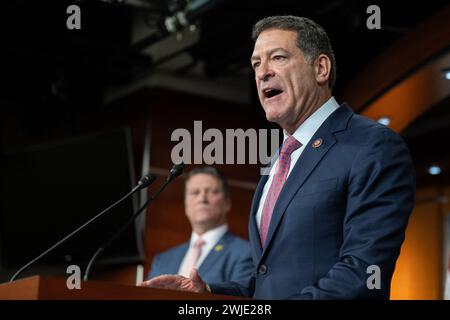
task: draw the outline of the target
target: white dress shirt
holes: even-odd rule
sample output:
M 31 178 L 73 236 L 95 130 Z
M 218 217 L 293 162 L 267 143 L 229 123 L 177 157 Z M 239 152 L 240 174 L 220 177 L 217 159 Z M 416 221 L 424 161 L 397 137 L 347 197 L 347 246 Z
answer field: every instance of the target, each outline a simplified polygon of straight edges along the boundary
M 294 138 L 300 142 L 302 146 L 291 154 L 291 161 L 289 171 L 286 179 L 287 179 L 301 154 L 308 144 L 310 140 L 326 119 L 336 110 L 340 107 L 334 97 L 332 97 L 318 109 L 299 126 L 293 134 Z M 275 171 L 278 166 L 278 158 L 272 167 L 267 181 L 263 189 L 256 216 L 256 221 L 259 229 L 260 228 L 262 211 L 267 194 L 272 183 L 273 177 L 276 171 Z M 284 130 L 284 140 L 286 140 L 288 136 Z
M 204 233 L 201 237 L 205 243 L 202 247 L 201 254 L 196 264 L 195 268 L 198 269 L 204 260 L 210 252 L 228 230 L 227 223 L 214 229 L 208 231 Z M 183 269 L 184 264 L 187 262 L 187 258 L 191 252 L 193 248 L 195 243 L 200 236 L 194 232 L 192 232 L 190 242 L 189 248 L 186 253 L 178 271 L 179 275 Z

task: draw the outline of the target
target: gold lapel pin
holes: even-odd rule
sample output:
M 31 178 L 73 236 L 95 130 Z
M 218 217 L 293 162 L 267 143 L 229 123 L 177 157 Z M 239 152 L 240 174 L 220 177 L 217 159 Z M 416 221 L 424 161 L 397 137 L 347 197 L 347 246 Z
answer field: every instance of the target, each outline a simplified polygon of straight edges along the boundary
M 218 252 L 223 250 L 224 249 L 223 245 L 219 244 L 215 246 L 214 250 Z
M 318 148 L 322 145 L 323 141 L 322 138 L 320 138 L 316 139 L 312 144 L 313 149 L 314 148 Z

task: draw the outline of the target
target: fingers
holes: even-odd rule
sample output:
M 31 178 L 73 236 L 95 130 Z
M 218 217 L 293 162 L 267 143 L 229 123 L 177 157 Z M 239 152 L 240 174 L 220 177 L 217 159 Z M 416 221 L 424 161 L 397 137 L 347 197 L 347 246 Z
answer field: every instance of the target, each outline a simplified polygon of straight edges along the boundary
M 205 284 L 199 275 L 197 269 L 192 269 L 190 274 L 190 278 L 186 278 L 182 276 L 178 275 L 163 275 L 155 277 L 149 280 L 143 282 L 137 285 L 141 287 L 148 287 L 164 289 L 178 290 L 195 292 L 204 293 L 208 292 Z
M 140 283 L 136 284 L 136 286 L 141 287 L 151 287 L 153 286 L 151 281 L 152 279 L 148 280 L 147 280 Z
M 206 284 L 202 279 L 198 273 L 198 270 L 194 268 L 193 268 L 190 273 L 190 279 L 192 282 L 192 287 L 193 291 L 203 293 L 209 292 L 208 291 L 206 287 Z
M 164 288 L 169 285 L 174 281 L 175 276 L 170 276 L 162 275 L 164 276 L 159 276 L 151 279 L 148 281 L 146 281 L 148 286 L 155 287 Z
M 183 277 L 178 275 L 160 275 L 149 280 L 145 281 L 138 285 L 139 286 L 145 287 L 149 287 L 165 289 L 177 289 L 180 285 L 182 279 L 187 279 Z
M 157 276 L 159 277 L 155 277 L 149 280 L 143 281 L 142 283 L 138 283 L 137 286 L 142 287 L 158 287 L 167 280 L 165 280 L 166 278 L 166 276 Z M 162 279 L 160 278 L 163 277 Z
M 141 283 L 139 283 L 135 286 L 144 287 L 148 287 L 149 285 L 150 280 L 148 280 Z
M 202 283 L 202 280 L 199 275 L 197 269 L 193 268 L 190 273 L 189 277 L 192 281 L 196 282 L 201 281 Z

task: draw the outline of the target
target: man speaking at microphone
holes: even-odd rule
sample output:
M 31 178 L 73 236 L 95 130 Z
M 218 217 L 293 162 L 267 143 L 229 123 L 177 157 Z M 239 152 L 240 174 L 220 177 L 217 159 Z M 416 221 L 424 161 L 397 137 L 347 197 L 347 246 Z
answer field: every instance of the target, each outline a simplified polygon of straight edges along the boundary
M 262 176 L 256 189 L 249 217 L 249 236 L 254 267 L 253 274 L 244 281 L 206 284 L 195 270 L 187 277 L 169 275 L 157 277 L 142 284 L 153 287 L 244 296 L 263 299 L 389 299 L 391 280 L 413 204 L 415 185 L 414 167 L 407 148 L 400 136 L 388 128 L 354 113 L 346 104 L 339 105 L 331 94 L 336 78 L 336 64 L 330 42 L 324 29 L 310 19 L 291 16 L 276 16 L 262 19 L 253 28 L 254 49 L 251 59 L 260 101 L 269 121 L 278 123 L 284 129 L 284 140 L 277 161 L 271 168 L 269 176 Z

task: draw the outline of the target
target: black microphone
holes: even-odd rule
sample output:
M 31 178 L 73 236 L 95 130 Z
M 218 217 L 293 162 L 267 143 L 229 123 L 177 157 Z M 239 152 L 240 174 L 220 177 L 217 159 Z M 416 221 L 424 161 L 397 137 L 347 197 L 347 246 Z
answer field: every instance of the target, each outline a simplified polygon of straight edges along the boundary
M 184 167 L 184 163 L 182 162 L 179 164 L 175 164 L 170 171 L 168 176 L 165 182 L 154 195 L 147 200 L 133 215 L 130 219 L 109 238 L 104 244 L 100 246 L 90 259 L 85 271 L 83 278 L 84 282 L 88 280 L 92 267 L 95 261 L 102 252 L 107 248 L 118 238 L 122 235 L 122 234 L 129 226 L 144 210 L 149 204 L 155 200 L 158 196 L 166 187 L 169 183 L 177 177 L 182 174 Z
M 148 173 L 139 180 L 138 185 L 140 189 L 148 187 L 151 184 L 156 180 L 156 176 L 154 174 L 150 173 Z
M 176 164 L 174 165 L 170 171 L 168 177 L 167 176 L 167 181 L 170 181 L 182 174 L 182 173 L 184 169 L 184 162 L 180 162 L 182 163 Z
M 139 190 L 148 186 L 156 180 L 156 176 L 150 173 L 140 179 L 139 183 L 127 194 L 116 202 L 107 208 L 75 230 L 64 238 L 59 241 L 52 246 L 41 254 L 26 264 L 22 267 L 11 277 L 10 282 L 14 281 L 21 273 L 27 269 L 36 262 L 44 257 L 83 230 L 92 223 L 99 219 L 101 217 L 107 212 L 113 208 Z

